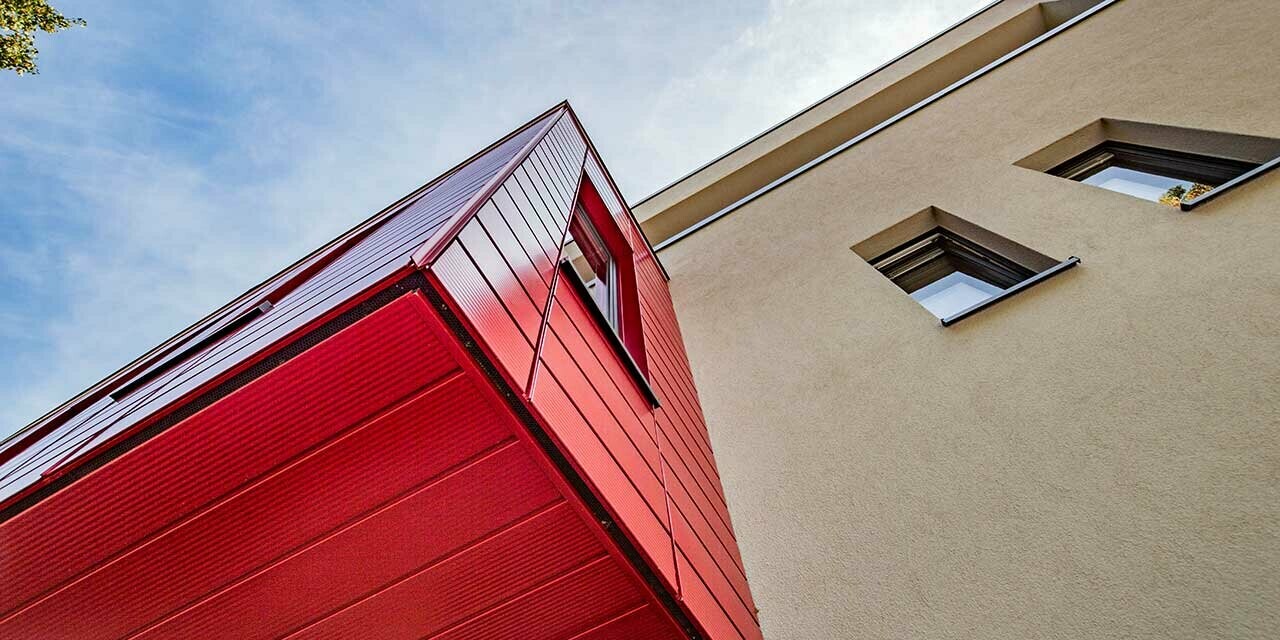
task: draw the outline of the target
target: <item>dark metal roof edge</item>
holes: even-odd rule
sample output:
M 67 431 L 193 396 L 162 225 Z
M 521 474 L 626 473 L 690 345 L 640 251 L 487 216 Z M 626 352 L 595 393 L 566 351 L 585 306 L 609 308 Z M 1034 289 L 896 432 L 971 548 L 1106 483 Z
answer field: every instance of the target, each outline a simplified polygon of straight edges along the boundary
M 1072 256 L 1067 259 L 1015 285 L 992 297 L 975 304 L 950 316 L 939 319 L 942 327 L 948 327 L 983 310 L 1034 286 L 1080 264 L 1081 260 L 1077 256 Z
M 1194 199 L 1180 203 L 1180 209 L 1185 212 L 1191 211 L 1199 206 L 1220 196 L 1280 166 L 1280 156 L 1256 167 L 1208 192 L 1202 194 Z
M 1104 0 L 1080 14 L 982 67 L 930 96 L 903 110 L 862 133 L 798 167 L 733 203 L 708 216 L 658 244 L 655 250 L 660 251 L 676 243 L 806 172 L 915 113 L 1015 58 L 1122 0 Z

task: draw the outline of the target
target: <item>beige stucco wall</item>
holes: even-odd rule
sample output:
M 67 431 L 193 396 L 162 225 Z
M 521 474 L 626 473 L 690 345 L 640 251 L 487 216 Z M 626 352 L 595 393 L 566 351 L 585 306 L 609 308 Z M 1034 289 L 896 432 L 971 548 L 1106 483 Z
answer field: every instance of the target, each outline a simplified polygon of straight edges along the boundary
M 1013 163 L 1102 117 L 1280 138 L 1280 3 L 1273 0 L 1125 0 L 662 252 L 766 638 L 1280 638 L 1280 171 L 1273 172 L 1189 214 L 1018 167 Z M 849 248 L 928 205 L 937 207 L 1057 259 L 1080 255 L 1083 265 L 947 329 Z

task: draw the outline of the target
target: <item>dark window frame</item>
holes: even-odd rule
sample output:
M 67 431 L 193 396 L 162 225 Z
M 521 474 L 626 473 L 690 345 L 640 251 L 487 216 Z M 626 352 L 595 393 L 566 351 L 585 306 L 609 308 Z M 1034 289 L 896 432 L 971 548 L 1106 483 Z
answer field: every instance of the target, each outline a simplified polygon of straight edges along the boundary
M 574 218 L 585 216 L 586 226 L 602 243 L 609 260 L 609 303 L 612 313 L 606 313 L 597 303 L 595 298 L 569 257 L 563 254 L 559 266 L 559 279 L 567 279 L 575 293 L 589 312 L 638 388 L 654 408 L 660 407 L 660 401 L 649 382 L 639 296 L 639 283 L 636 268 L 636 252 L 631 246 L 627 236 L 612 215 L 589 178 L 583 174 L 578 191 L 578 199 L 571 211 Z M 576 220 L 570 219 L 564 242 L 566 248 L 574 239 L 571 230 Z
M 944 227 L 938 226 L 892 249 L 869 261 L 875 268 L 909 294 L 955 271 L 959 271 L 1004 289 L 1035 275 L 1035 271 L 1003 256 Z M 943 263 L 954 269 L 935 277 Z
M 1175 179 L 1205 184 L 1215 189 L 1257 168 L 1257 163 L 1222 158 L 1115 141 L 1106 141 L 1047 170 L 1049 174 L 1076 181 L 1082 181 L 1109 167 L 1119 167 Z
M 961 272 L 1004 289 L 999 293 L 940 319 L 941 326 L 948 327 L 982 310 L 1029 288 L 1079 264 L 1081 259 L 1074 256 L 1038 272 L 942 225 L 938 226 L 868 260 L 869 264 L 908 295 L 957 271 Z M 952 270 L 943 272 L 936 266 L 943 260 Z

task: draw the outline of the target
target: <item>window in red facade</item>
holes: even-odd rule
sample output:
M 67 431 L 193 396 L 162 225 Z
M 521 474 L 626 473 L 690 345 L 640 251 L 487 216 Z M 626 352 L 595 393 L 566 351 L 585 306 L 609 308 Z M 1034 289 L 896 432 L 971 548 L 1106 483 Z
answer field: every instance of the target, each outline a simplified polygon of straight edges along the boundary
M 624 363 L 637 379 L 639 385 L 656 407 L 658 401 L 647 383 L 647 366 L 641 323 L 634 253 L 624 234 L 589 180 L 584 178 L 579 191 L 579 198 L 569 224 L 569 241 L 578 251 L 567 250 L 563 266 L 572 285 L 582 297 L 590 298 L 592 311 L 598 311 L 598 320 Z
M 615 332 L 619 331 L 619 309 L 617 267 L 612 255 L 582 207 L 579 203 L 570 226 L 571 238 L 583 255 L 582 259 L 575 261 L 574 266 L 589 292 L 591 298 Z

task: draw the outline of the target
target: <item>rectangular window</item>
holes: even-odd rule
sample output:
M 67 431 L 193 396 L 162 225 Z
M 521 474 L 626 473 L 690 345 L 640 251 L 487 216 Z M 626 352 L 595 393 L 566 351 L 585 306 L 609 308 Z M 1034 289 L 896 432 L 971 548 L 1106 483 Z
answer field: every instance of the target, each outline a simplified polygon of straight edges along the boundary
M 953 324 L 1078 264 L 1080 259 L 1072 257 L 1060 262 L 938 208 L 929 207 L 850 247 L 854 252 L 947 326 Z
M 1178 207 L 1255 168 L 1257 164 L 1112 141 L 1108 141 L 1049 170 L 1051 174 L 1174 207 Z
M 583 255 L 581 259 L 574 262 L 575 269 L 585 285 L 594 304 L 598 307 L 608 323 L 615 331 L 619 331 L 619 314 L 618 281 L 616 263 L 609 251 L 607 246 L 591 222 L 583 207 L 579 204 L 571 222 L 569 230 L 572 240 Z
M 997 296 L 1020 282 L 1034 276 L 1035 272 L 1000 256 L 944 228 L 939 227 L 872 260 L 871 264 L 923 306 L 940 319 L 947 318 Z
M 660 404 L 647 379 L 647 366 L 634 253 L 624 232 L 600 197 L 591 181 L 585 175 L 580 182 L 578 201 L 573 210 L 559 267 L 559 282 L 566 284 L 566 288 L 557 290 L 556 295 L 571 295 L 584 299 L 582 303 L 643 394 L 655 408 Z

